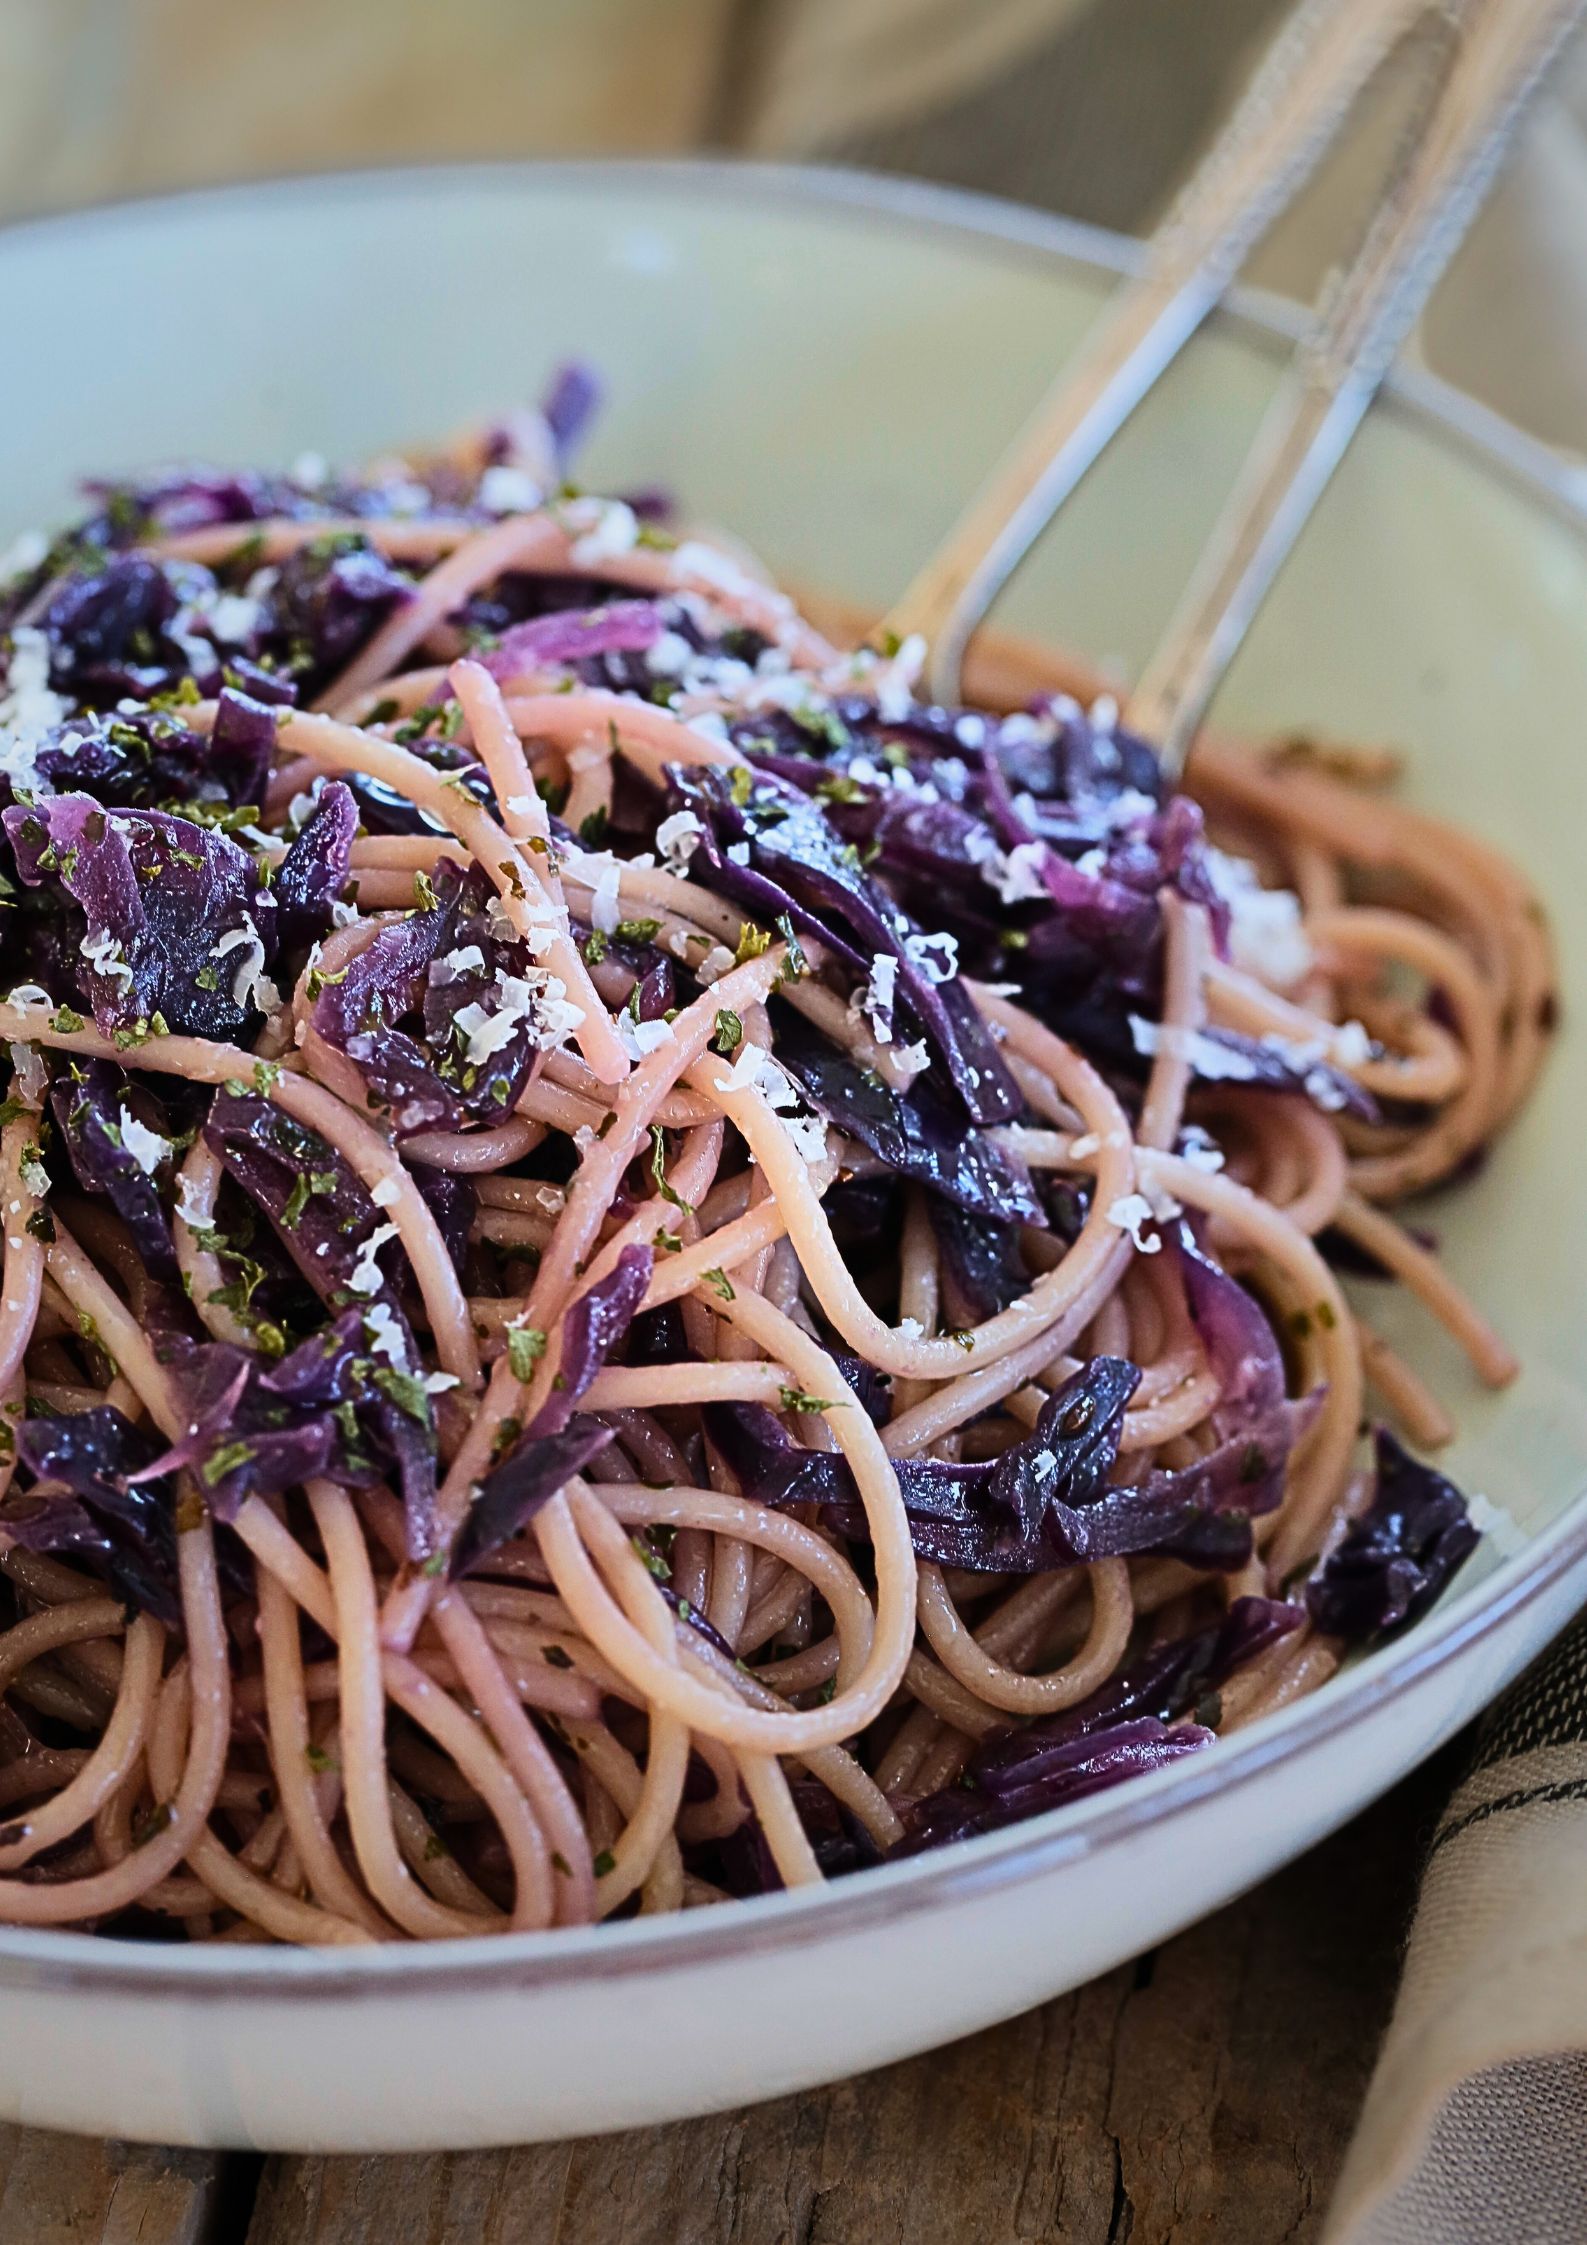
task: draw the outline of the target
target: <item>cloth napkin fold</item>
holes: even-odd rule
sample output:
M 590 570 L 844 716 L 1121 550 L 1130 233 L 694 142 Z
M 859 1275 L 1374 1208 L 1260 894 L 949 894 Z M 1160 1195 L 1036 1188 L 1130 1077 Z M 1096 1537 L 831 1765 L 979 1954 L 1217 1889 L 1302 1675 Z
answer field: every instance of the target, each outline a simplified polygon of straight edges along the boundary
M 1587 1620 L 1577 1622 L 1490 1713 L 1478 1730 L 1473 1766 L 1444 1812 L 1429 1848 L 1399 1998 L 1325 2229 L 1325 2245 L 1564 2245 L 1587 2237 Z

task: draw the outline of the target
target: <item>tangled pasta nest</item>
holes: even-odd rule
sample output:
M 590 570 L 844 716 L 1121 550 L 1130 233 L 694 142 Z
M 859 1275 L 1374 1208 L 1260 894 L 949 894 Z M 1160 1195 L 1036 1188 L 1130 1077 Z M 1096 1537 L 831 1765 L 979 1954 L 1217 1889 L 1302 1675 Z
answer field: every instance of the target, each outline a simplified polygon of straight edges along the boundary
M 1103 696 L 1084 708 L 1018 649 L 982 658 L 973 710 L 917 702 L 918 648 L 846 651 L 722 543 L 676 538 L 641 509 L 554 492 L 582 397 L 567 379 L 542 414 L 358 476 L 172 476 L 104 493 L 76 531 L 22 551 L 0 600 L 10 963 L 0 1384 L 10 1422 L 0 1520 L 13 1614 L 0 1640 L 0 1919 L 212 1940 L 342 1942 L 540 1928 L 807 1883 L 1003 1823 L 1193 1752 L 1323 1681 L 1344 1649 L 1421 1612 L 1476 1540 L 1459 1493 L 1386 1433 L 1362 1456 L 1366 1391 L 1424 1448 L 1451 1432 L 1443 1404 L 1344 1299 L 1337 1271 L 1364 1264 L 1409 1286 L 1497 1385 L 1512 1358 L 1391 1205 L 1461 1172 L 1525 1098 L 1550 1022 L 1548 943 L 1526 883 L 1482 842 L 1394 803 L 1370 757 L 1204 744 L 1178 796 Z

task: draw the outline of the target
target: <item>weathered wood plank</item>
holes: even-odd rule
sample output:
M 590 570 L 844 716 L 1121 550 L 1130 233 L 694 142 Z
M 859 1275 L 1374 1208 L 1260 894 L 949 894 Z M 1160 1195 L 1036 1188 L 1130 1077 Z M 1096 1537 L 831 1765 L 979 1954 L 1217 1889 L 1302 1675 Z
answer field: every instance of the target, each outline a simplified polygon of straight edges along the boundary
M 268 2163 L 247 2245 L 684 2245 L 912 2245 L 934 2238 L 969 2245 L 1159 2245 L 1215 2238 L 1223 2245 L 1303 2245 L 1316 2235 L 1389 2008 L 1422 1831 L 1448 1787 L 1447 1762 L 1424 1774 L 1263 1888 L 1143 1960 L 1009 2025 L 860 2080 L 712 2119 L 584 2142 L 415 2159 L 284 2159 Z
M 12 2126 L 0 2126 L 0 2245 L 209 2245 L 220 2200 L 222 2161 L 217 2155 L 95 2140 Z

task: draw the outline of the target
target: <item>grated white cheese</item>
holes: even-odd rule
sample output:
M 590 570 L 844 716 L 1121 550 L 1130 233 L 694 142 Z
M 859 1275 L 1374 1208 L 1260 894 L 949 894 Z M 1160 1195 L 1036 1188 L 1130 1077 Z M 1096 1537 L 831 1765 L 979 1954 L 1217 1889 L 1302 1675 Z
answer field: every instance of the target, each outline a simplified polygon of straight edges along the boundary
M 488 466 L 480 476 L 476 494 L 479 504 L 495 514 L 510 514 L 532 511 L 540 505 L 544 494 L 538 482 L 522 467 L 503 464 Z
M 621 916 L 619 899 L 622 867 L 608 852 L 601 858 L 590 898 L 591 928 L 609 935 L 617 929 Z M 586 859 L 586 868 L 593 861 Z
M 1006 854 L 993 848 L 982 865 L 983 878 L 996 890 L 1001 901 L 1008 904 L 1047 897 L 1048 892 L 1043 873 L 1047 856 L 1047 845 L 1038 839 L 1018 844 Z
M 656 831 L 656 843 L 667 869 L 676 874 L 684 874 L 704 831 L 701 821 L 691 810 L 680 810 L 662 821 Z
M 892 1044 L 894 1037 L 894 1008 L 896 1000 L 896 985 L 899 963 L 894 954 L 879 953 L 874 956 L 868 980 L 856 991 L 850 1007 L 851 1013 L 863 1016 L 868 1021 L 875 1041 L 881 1045 Z
M 174 1214 L 185 1224 L 194 1229 L 208 1229 L 213 1221 L 213 1211 L 203 1186 L 184 1170 L 178 1176 Z
M 704 985 L 708 986 L 732 969 L 736 962 L 735 954 L 720 944 L 715 944 L 695 969 L 697 979 Z
M 372 1353 L 385 1356 L 397 1369 L 406 1370 L 408 1362 L 405 1335 L 389 1303 L 378 1302 L 365 1312 L 363 1320 L 366 1336 Z
M 1196 1075 L 1206 1081 L 1250 1081 L 1258 1074 L 1254 1062 L 1245 1053 L 1219 1044 L 1201 1032 L 1170 1024 L 1153 1023 L 1131 1014 L 1129 1026 L 1136 1052 L 1151 1058 L 1162 1052 L 1188 1063 Z
M 0 694 L 0 773 L 11 782 L 13 789 L 36 790 L 40 784 L 36 756 L 53 730 L 70 714 L 71 705 L 50 687 L 50 646 L 45 634 L 33 627 L 19 625 L 13 629 L 4 692 Z
M 129 1153 L 144 1174 L 152 1176 L 174 1148 L 172 1142 L 143 1124 L 123 1105 L 120 1110 L 118 1124 L 124 1150 Z
M 692 670 L 697 658 L 695 648 L 685 636 L 669 629 L 664 631 L 645 653 L 645 666 L 652 676 L 687 680 L 685 691 L 698 691 Z
M 1142 1193 L 1133 1193 L 1117 1198 L 1106 1211 L 1106 1221 L 1128 1234 L 1138 1252 L 1148 1255 L 1160 1252 L 1162 1242 L 1155 1232 L 1148 1236 L 1143 1227 L 1155 1221 L 1155 1212 L 1151 1202 Z
M 772 1055 L 760 1046 L 747 1041 L 727 1074 L 716 1079 L 715 1090 L 724 1095 L 750 1090 L 758 1093 L 777 1116 L 802 1159 L 811 1167 L 825 1159 L 827 1151 L 827 1127 L 821 1117 L 804 1111 L 798 1087 Z
M 730 555 L 702 541 L 688 539 L 678 546 L 673 557 L 675 573 L 681 578 L 690 579 L 713 589 L 736 593 L 757 588 L 744 570 Z
M 948 932 L 932 934 L 912 933 L 905 938 L 905 950 L 909 960 L 928 980 L 939 985 L 952 980 L 958 971 L 958 952 L 956 939 Z
M 9 1056 L 16 1080 L 15 1087 L 18 1095 L 29 1105 L 40 1105 L 50 1083 L 49 1072 L 37 1048 L 27 1043 L 13 1041 L 9 1043 Z
M 580 566 L 595 567 L 606 561 L 620 558 L 635 549 L 639 538 L 639 524 L 631 506 L 620 500 L 580 499 L 569 504 L 563 512 L 567 526 L 578 531 L 571 548 L 572 560 Z
M 226 933 L 211 949 L 210 956 L 217 961 L 240 949 L 246 954 L 232 976 L 232 1001 L 240 1007 L 256 1006 L 266 1013 L 278 1012 L 282 1002 L 279 992 L 263 971 L 266 956 L 264 943 L 251 917 L 245 915 L 243 925 Z
M 481 946 L 473 944 L 459 947 L 431 962 L 427 978 L 431 986 L 442 987 L 450 984 L 468 972 L 483 968 L 486 962 Z
M 133 972 L 125 957 L 123 945 L 108 929 L 101 929 L 98 934 L 86 933 L 79 943 L 80 954 L 96 972 L 130 989 L 134 979 Z
M 1178 1151 L 1181 1158 L 1194 1168 L 1208 1174 L 1215 1174 L 1224 1167 L 1225 1155 L 1208 1134 L 1197 1125 L 1189 1124 L 1182 1127 Z
M 346 1282 L 350 1291 L 363 1297 L 372 1297 L 380 1291 L 385 1282 L 377 1257 L 379 1248 L 399 1236 L 397 1225 L 389 1223 L 380 1227 L 365 1240 Z
M 1315 958 L 1304 928 L 1300 900 L 1291 890 L 1264 888 L 1254 864 L 1209 846 L 1205 852 L 1212 881 L 1229 912 L 1229 955 L 1234 966 L 1279 990 L 1289 989 L 1310 971 Z
M 1470 1520 L 1482 1536 L 1490 1540 L 1501 1557 L 1510 1557 L 1526 1546 L 1528 1539 L 1526 1533 L 1510 1512 L 1490 1499 L 1482 1491 L 1472 1490 L 1468 1496 L 1467 1503 Z
M 635 1021 L 624 1009 L 616 1015 L 614 1024 L 620 1042 L 630 1060 L 638 1062 L 674 1039 L 672 1024 L 659 1019 Z
M 396 1178 L 388 1176 L 380 1179 L 371 1189 L 370 1197 L 376 1207 L 387 1208 L 396 1205 L 401 1196 L 401 1190 Z

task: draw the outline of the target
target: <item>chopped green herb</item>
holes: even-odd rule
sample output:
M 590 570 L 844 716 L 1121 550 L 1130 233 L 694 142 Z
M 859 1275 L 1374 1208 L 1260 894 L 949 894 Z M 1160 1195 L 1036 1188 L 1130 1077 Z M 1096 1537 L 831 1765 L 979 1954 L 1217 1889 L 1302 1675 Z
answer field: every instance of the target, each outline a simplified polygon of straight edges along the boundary
M 669 1182 L 665 1173 L 665 1135 L 661 1126 L 653 1124 L 650 1128 L 651 1150 L 651 1173 L 659 1194 L 672 1205 L 687 1213 L 692 1213 L 692 1204 L 685 1200 Z
M 718 1267 L 713 1267 L 702 1272 L 702 1279 L 723 1301 L 730 1302 L 736 1299 L 735 1289 L 723 1270 Z
M 543 1330 L 526 1326 L 508 1326 L 506 1335 L 509 1363 L 513 1376 L 521 1382 L 527 1382 L 532 1377 L 533 1367 L 546 1353 L 547 1337 Z
M 430 1399 L 421 1379 L 390 1366 L 380 1366 L 373 1373 L 374 1383 L 406 1416 L 427 1427 L 431 1421 Z
M 252 1461 L 255 1454 L 253 1447 L 248 1442 L 239 1440 L 219 1447 L 199 1466 L 199 1474 L 206 1487 L 212 1488 L 233 1472 Z
M 784 1385 L 779 1388 L 779 1405 L 785 1411 L 798 1414 L 820 1414 L 835 1408 L 843 1408 L 844 1404 L 818 1398 L 797 1387 Z

